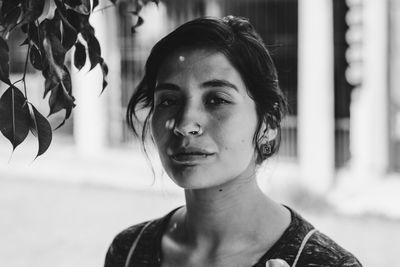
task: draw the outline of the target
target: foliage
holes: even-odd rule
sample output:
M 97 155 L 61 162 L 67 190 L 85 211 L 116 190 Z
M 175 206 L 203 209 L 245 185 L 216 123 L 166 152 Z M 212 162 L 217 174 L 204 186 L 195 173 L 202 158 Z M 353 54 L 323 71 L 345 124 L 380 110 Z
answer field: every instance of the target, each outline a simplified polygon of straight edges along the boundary
M 70 73 L 65 63 L 67 51 L 72 51 L 74 59 L 74 65 L 80 71 L 88 59 L 90 63 L 90 70 L 99 65 L 103 74 L 103 92 L 107 85 L 108 67 L 101 54 L 100 44 L 95 36 L 95 31 L 89 22 L 90 15 L 99 9 L 99 0 L 0 0 L 0 80 L 9 87 L 0 98 L 0 131 L 11 143 L 14 149 L 24 141 L 30 131 L 37 137 L 39 145 L 37 156 L 41 155 L 49 148 L 52 138 L 52 129 L 47 119 L 28 101 L 25 78 L 28 61 L 36 69 L 41 72 L 45 80 L 43 98 L 49 95 L 48 103 L 50 110 L 49 115 L 65 110 L 64 120 L 55 129 L 60 128 L 71 115 L 72 110 L 75 106 Z M 24 74 L 22 78 L 14 82 L 10 81 L 8 36 L 17 30 L 21 31 L 26 38 L 21 45 L 27 46 L 27 51 Z M 149 1 L 136 0 L 136 10 L 130 13 L 138 17 L 136 25 L 132 25 L 132 31 L 143 23 L 143 19 L 139 15 L 142 6 Z M 22 83 L 22 91 L 17 87 L 17 83 Z M 115 4 L 116 0 L 108 0 L 111 4 Z M 158 0 L 151 0 L 151 2 L 158 4 Z

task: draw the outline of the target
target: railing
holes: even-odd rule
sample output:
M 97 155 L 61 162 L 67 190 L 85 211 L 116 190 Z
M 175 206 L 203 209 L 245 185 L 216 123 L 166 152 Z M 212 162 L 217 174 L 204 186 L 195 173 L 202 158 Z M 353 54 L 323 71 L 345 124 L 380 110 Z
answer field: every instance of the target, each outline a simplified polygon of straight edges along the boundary
M 342 167 L 346 165 L 350 158 L 350 140 L 349 136 L 350 130 L 350 122 L 349 118 L 337 118 L 335 121 L 335 167 L 338 168 Z
M 350 152 L 349 143 L 350 145 L 349 134 L 350 126 L 349 122 L 349 118 L 335 119 L 335 167 L 338 168 L 342 167 L 346 165 L 350 158 Z M 282 135 L 281 146 L 279 152 L 280 157 L 285 159 L 292 160 L 297 160 L 298 156 L 297 121 L 297 116 L 289 116 L 282 122 Z
M 297 117 L 295 116 L 287 116 L 282 123 L 281 130 L 282 128 L 281 139 L 281 143 L 278 154 L 280 155 L 280 157 L 285 159 L 286 160 L 297 160 L 298 156 L 297 135 Z

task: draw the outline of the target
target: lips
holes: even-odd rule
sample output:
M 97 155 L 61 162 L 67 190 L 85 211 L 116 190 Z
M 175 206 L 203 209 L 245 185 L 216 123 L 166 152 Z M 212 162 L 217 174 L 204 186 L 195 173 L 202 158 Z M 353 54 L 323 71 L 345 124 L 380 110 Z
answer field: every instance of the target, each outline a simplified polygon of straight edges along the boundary
M 182 164 L 193 164 L 200 163 L 206 160 L 215 154 L 203 149 L 195 148 L 181 148 L 177 150 L 169 153 L 168 153 L 174 162 Z

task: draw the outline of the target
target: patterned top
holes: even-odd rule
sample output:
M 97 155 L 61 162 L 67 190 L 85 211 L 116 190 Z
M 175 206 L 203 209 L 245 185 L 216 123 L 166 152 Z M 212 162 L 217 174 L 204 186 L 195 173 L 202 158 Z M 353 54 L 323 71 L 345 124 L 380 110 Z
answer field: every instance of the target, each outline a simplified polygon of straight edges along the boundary
M 152 221 L 146 222 L 129 227 L 117 235 L 113 241 L 107 253 L 104 267 L 160 267 L 161 243 L 162 236 L 171 216 L 178 209 L 175 209 L 163 217 Z M 363 265 L 349 252 L 344 249 L 327 236 L 317 230 L 307 242 L 301 253 L 296 266 L 299 267 L 309 267 L 314 266 L 325 267 L 329 266 L 352 267 L 358 267 Z M 260 259 L 253 267 L 264 267 L 267 261 L 271 259 L 282 259 L 292 266 L 304 238 L 314 227 L 297 213 L 291 209 L 289 209 L 291 213 L 291 223 L 279 239 Z M 126 263 L 130 249 L 136 238 L 147 223 L 147 227 L 144 230 L 131 256 L 131 260 L 127 266 Z

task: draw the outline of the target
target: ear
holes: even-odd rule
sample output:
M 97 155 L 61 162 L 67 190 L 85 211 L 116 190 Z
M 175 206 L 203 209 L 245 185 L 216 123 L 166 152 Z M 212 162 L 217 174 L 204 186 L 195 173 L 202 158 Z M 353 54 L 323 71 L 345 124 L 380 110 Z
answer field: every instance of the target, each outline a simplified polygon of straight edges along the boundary
M 266 124 L 268 123 L 263 122 L 261 128 L 260 134 L 263 135 L 265 141 L 266 138 L 268 141 L 272 141 L 275 140 L 278 134 L 278 130 L 277 128 L 273 129 Z
M 278 130 L 277 128 L 273 129 L 269 128 L 267 132 L 267 137 L 269 141 L 271 141 L 275 140 L 278 134 Z

